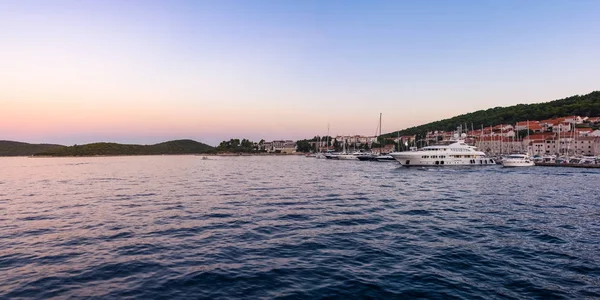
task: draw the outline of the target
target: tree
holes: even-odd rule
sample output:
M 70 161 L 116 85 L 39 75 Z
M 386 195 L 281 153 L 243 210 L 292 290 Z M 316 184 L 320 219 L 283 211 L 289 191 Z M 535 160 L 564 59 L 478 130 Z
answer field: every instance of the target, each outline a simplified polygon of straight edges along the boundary
M 334 139 L 333 142 L 333 146 L 335 151 L 340 151 L 341 149 L 340 143 L 336 140 L 338 139 Z
M 299 152 L 310 152 L 312 148 L 312 146 L 309 141 L 310 140 L 298 140 L 296 143 L 296 151 Z

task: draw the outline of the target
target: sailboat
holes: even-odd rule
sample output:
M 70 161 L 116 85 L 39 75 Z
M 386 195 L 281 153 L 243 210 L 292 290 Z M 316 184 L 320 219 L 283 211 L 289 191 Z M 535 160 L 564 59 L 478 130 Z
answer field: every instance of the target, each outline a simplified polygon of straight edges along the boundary
M 326 146 L 327 152 L 325 153 L 324 154 L 320 148 L 321 146 L 321 141 L 319 137 L 319 151 L 315 156 L 315 158 L 320 159 L 325 159 L 327 158 L 327 154 L 329 149 L 329 125 L 328 123 L 328 128 L 326 140 Z
M 338 155 L 338 159 L 343 160 L 356 160 L 358 159 L 357 156 L 351 153 L 350 154 L 346 148 L 346 138 L 344 135 L 343 140 L 343 149 L 342 153 Z
M 382 147 L 380 143 L 380 151 L 378 156 L 376 156 L 374 160 L 382 162 L 392 162 L 396 161 L 392 156 L 386 153 L 382 153 Z M 379 136 L 381 136 L 382 129 L 381 122 L 382 117 L 382 113 L 380 113 L 379 128 Z

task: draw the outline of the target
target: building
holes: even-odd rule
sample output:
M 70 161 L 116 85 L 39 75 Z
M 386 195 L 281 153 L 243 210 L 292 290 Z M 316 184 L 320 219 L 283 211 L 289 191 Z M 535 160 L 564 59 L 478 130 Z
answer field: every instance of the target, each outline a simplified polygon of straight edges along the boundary
M 527 143 L 523 141 L 519 141 L 511 138 L 501 137 L 485 137 L 477 141 L 476 145 L 479 150 L 485 152 L 489 155 L 498 155 L 523 152 L 527 150 Z
M 593 129 L 591 128 L 575 128 L 574 131 L 578 134 L 576 135 L 581 137 L 584 136 L 589 136 L 593 131 Z
M 571 131 L 572 127 L 572 124 L 568 122 L 559 122 L 561 123 L 557 123 L 552 126 L 552 132 L 558 133 L 559 132 L 566 132 Z
M 600 138 L 596 137 L 579 137 L 574 141 L 573 146 L 574 154 L 579 155 L 589 156 L 593 156 L 600 155 Z
M 595 124 L 600 124 L 600 117 L 591 117 L 593 118 L 589 118 L 586 120 L 588 123 Z
M 271 142 L 267 142 L 263 143 L 263 146 L 266 151 L 272 153 L 292 153 L 296 151 L 296 144 L 294 141 L 290 140 L 275 140 Z
M 542 126 L 541 126 L 539 121 L 520 121 L 522 122 L 517 122 L 517 123 L 514 128 L 514 130 L 519 131 L 523 130 L 527 130 L 527 129 L 535 131 L 536 129 L 540 131 L 542 130 Z
M 560 119 L 564 122 L 572 124 L 582 124 L 584 119 L 579 116 L 568 116 Z

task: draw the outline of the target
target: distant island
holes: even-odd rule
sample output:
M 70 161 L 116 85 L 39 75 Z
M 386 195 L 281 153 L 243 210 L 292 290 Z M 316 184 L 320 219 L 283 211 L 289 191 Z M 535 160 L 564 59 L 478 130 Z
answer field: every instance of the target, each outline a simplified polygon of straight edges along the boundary
M 175 140 L 157 144 L 151 145 L 121 144 L 115 143 L 94 143 L 82 145 L 65 146 L 61 145 L 36 144 L 32 144 L 10 141 L 0 141 L 0 156 L 47 156 L 56 157 L 79 156 L 114 156 L 137 155 L 167 155 L 190 154 L 201 154 L 214 153 L 214 148 L 208 145 L 192 140 L 184 139 L 182 140 Z
M 13 141 L 0 140 L 0 156 L 31 156 L 40 153 L 51 151 L 65 147 L 64 145 L 50 144 L 33 144 L 21 142 Z

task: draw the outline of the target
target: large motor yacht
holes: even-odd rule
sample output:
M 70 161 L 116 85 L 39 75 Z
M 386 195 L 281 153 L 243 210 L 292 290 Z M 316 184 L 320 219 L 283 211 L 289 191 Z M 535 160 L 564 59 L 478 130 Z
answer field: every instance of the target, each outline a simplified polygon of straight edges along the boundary
M 408 151 L 390 153 L 391 156 L 403 166 L 464 166 L 469 165 L 473 166 L 494 165 L 495 163 L 493 159 L 487 157 L 484 152 L 478 151 L 476 147 L 468 145 L 462 140 L 456 140 L 452 141 L 445 141 L 437 145 L 427 146 L 417 150 L 415 149 Z

